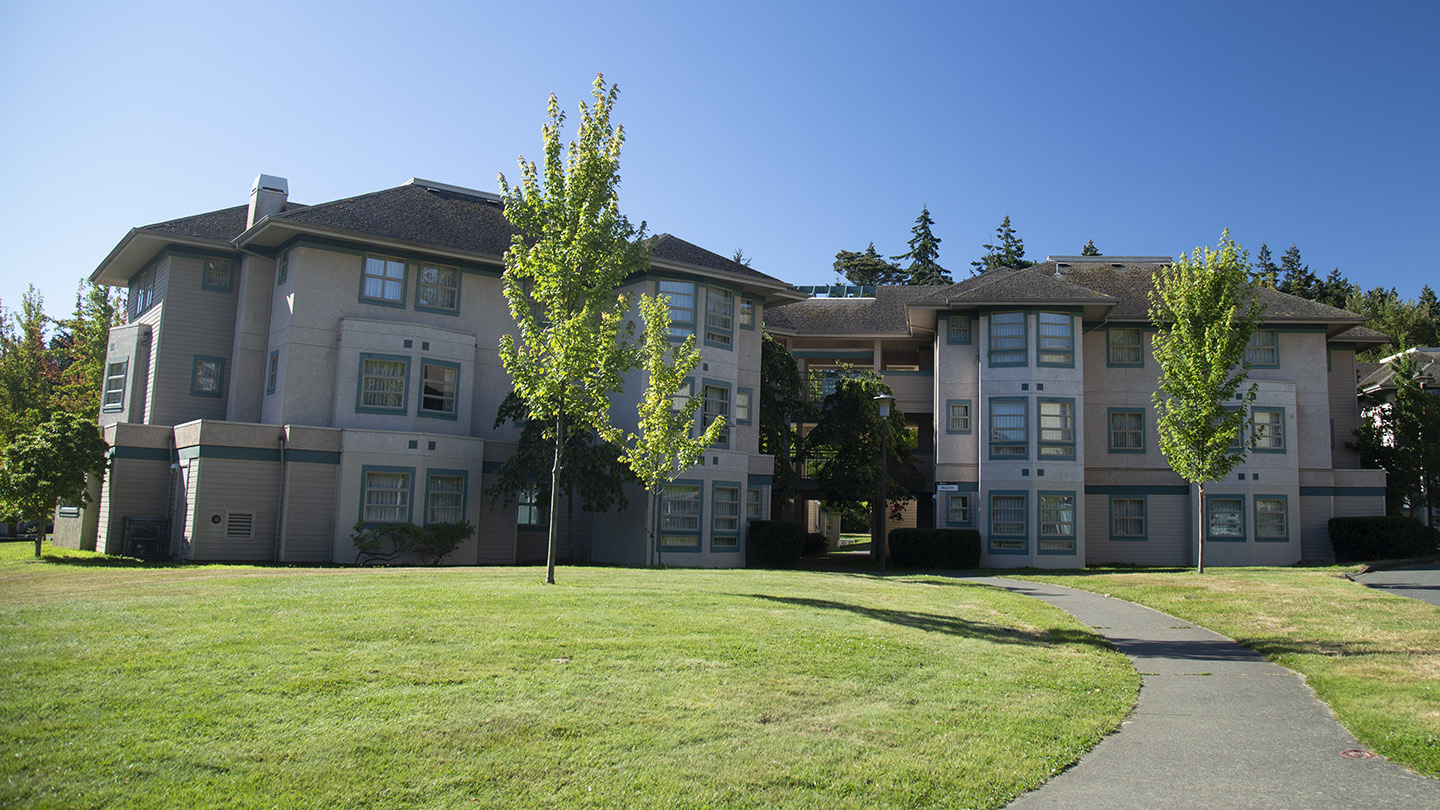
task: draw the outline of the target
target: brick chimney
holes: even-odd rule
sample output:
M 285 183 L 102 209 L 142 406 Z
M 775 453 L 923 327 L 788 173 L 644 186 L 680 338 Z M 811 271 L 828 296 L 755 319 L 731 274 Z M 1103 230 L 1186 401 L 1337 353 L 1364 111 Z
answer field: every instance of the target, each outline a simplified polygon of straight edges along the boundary
M 252 227 L 259 219 L 279 213 L 284 209 L 288 196 L 288 183 L 285 178 L 261 174 L 255 179 L 250 195 L 246 229 Z

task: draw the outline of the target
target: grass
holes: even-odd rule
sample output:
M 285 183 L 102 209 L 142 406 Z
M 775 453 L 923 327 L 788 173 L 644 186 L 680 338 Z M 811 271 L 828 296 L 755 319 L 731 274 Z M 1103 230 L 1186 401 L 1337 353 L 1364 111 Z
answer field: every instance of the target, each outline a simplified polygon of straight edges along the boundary
M 1419 773 L 1440 777 L 1440 607 L 1364 587 L 1343 577 L 1351 568 L 1212 568 L 1204 574 L 1123 570 L 1052 576 L 1024 573 L 1023 578 L 1071 586 L 1139 603 L 1226 635 L 1280 665 L 1300 673 L 1347 729 L 1366 745 Z
M 376 569 L 153 565 L 56 550 L 37 563 L 24 544 L 0 549 L 0 806 L 63 807 L 824 807 L 999 807 L 1069 764 L 1120 723 L 1134 703 L 1139 679 L 1126 659 L 1069 616 L 1032 599 L 942 578 L 834 573 L 567 568 L 546 588 L 537 569 Z

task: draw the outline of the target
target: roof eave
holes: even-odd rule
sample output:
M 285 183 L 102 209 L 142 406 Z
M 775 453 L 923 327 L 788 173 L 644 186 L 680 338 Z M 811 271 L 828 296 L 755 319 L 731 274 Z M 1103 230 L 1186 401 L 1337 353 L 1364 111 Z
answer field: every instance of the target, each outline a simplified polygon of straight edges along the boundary
M 235 239 L 235 244 L 242 250 L 252 247 L 274 248 L 297 236 L 309 235 L 409 251 L 417 251 L 430 255 L 472 262 L 478 261 L 503 264 L 503 256 L 475 251 L 467 251 L 441 247 L 430 244 L 377 236 L 349 230 L 312 225 L 265 217 Z
M 166 246 L 175 245 L 230 252 L 236 249 L 232 242 L 158 232 L 140 228 L 132 228 L 89 276 L 89 281 L 96 284 L 119 287 L 127 286 L 131 278 L 157 253 Z

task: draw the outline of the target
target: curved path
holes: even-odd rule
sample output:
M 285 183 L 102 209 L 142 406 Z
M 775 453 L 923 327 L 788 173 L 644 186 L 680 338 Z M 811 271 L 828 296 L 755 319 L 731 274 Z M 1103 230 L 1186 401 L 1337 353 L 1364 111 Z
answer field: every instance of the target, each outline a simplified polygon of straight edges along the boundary
M 1112 641 L 1132 661 L 1143 677 L 1138 706 L 1121 728 L 1085 755 L 1075 766 L 1009 805 L 1016 809 L 1054 808 L 1107 810 L 1173 808 L 1383 808 L 1429 810 L 1440 808 L 1440 780 L 1419 776 L 1380 757 L 1359 760 L 1341 753 L 1363 749 L 1297 675 L 1220 635 L 1159 612 L 1129 602 L 1064 587 L 991 577 L 965 578 L 1039 598 L 1065 610 Z
M 1400 568 L 1374 571 L 1352 577 L 1357 581 L 1372 588 L 1383 589 L 1393 594 L 1412 598 L 1440 606 L 1440 563 L 1430 563 Z

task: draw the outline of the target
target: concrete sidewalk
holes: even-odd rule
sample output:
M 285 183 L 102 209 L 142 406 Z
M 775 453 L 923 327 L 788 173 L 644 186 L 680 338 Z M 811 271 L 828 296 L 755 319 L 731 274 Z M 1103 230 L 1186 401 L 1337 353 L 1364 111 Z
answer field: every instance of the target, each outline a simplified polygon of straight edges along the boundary
M 1412 598 L 1440 606 L 1440 562 L 1398 568 L 1372 571 L 1351 578 L 1371 588 L 1383 589 L 1393 594 Z
M 1343 754 L 1363 749 L 1297 675 L 1217 634 L 1133 603 L 1064 587 L 991 577 L 966 577 L 970 581 L 1004 588 L 1055 604 L 1109 639 L 1133 661 L 1143 678 L 1138 707 L 1117 731 L 1084 756 L 1075 766 L 1009 805 L 1018 809 L 1053 808 L 1111 810 L 1173 808 L 1345 808 L 1383 808 L 1429 810 L 1440 808 L 1440 780 L 1416 775 L 1380 757 L 1359 760 Z

